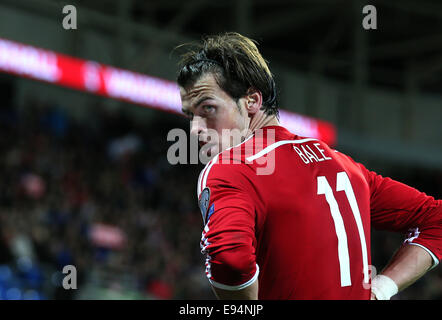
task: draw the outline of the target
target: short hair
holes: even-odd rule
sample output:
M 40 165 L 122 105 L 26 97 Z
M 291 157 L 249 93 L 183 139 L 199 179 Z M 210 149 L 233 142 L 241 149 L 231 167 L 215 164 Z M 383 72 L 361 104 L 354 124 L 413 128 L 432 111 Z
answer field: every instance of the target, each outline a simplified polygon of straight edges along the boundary
M 256 46 L 257 42 L 238 33 L 234 32 L 227 32 L 213 36 L 207 36 L 203 37 L 201 42 L 186 44 L 179 46 L 179 48 L 186 47 L 189 49 L 181 57 L 177 79 L 178 85 L 185 88 L 191 87 L 202 76 L 208 73 L 212 73 L 218 85 L 236 101 L 247 94 L 248 90 L 252 88 L 260 91 L 263 98 L 262 109 L 268 115 L 274 115 L 279 116 L 277 105 L 277 98 L 276 85 L 273 76 L 268 67 L 267 63 L 258 50 Z

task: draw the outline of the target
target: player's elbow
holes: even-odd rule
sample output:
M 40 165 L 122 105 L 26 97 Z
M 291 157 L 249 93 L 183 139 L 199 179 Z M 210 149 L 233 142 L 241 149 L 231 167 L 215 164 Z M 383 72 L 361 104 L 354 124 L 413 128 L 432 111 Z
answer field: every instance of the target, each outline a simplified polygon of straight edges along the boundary
M 227 250 L 217 254 L 212 261 L 212 272 L 213 280 L 226 285 L 235 286 L 243 284 L 253 278 L 256 272 L 256 262 L 255 255 L 250 252 L 250 250 L 246 250 L 241 250 Z

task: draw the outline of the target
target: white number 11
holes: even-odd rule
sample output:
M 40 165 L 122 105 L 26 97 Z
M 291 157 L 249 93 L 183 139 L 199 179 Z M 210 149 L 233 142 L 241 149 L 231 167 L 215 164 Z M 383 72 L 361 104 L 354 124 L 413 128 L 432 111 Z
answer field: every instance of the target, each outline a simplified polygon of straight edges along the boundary
M 328 202 L 335 227 L 338 243 L 338 256 L 340 267 L 341 286 L 343 287 L 351 285 L 350 267 L 348 248 L 347 236 L 342 217 L 338 204 L 333 194 L 332 189 L 325 176 L 317 176 L 318 187 L 317 194 L 320 195 L 324 194 L 327 202 Z M 368 266 L 367 249 L 364 231 L 360 214 L 356 199 L 350 181 L 346 172 L 339 172 L 337 175 L 336 191 L 344 191 L 346 195 L 353 213 L 357 226 L 361 243 L 363 266 L 364 282 L 368 283 L 369 279 L 368 274 Z

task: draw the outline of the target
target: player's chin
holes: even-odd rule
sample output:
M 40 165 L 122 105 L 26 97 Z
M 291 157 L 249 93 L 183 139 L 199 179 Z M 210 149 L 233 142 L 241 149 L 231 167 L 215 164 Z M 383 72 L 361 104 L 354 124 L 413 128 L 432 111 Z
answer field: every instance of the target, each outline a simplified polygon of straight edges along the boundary
M 202 146 L 200 151 L 202 156 L 209 158 L 207 159 L 211 159 L 220 152 L 220 148 L 218 144 L 216 143 L 207 143 Z

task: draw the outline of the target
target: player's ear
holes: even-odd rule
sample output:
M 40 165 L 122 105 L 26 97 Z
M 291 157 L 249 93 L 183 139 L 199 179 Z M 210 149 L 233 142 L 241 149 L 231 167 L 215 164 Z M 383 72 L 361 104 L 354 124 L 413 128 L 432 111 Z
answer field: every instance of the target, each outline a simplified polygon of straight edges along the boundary
M 251 115 L 255 114 L 261 109 L 262 105 L 262 95 L 260 91 L 254 88 L 249 88 L 246 95 L 246 108 L 249 115 Z

